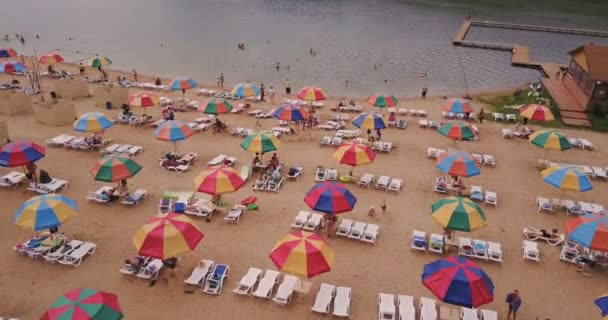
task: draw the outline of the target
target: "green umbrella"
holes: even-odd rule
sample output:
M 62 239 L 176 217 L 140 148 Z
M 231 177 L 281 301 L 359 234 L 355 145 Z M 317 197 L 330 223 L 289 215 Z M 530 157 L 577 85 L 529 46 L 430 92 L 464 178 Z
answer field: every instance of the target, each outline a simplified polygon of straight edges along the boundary
M 206 114 L 211 114 L 215 115 L 229 113 L 233 108 L 233 107 L 227 100 L 223 99 L 216 98 L 212 100 L 205 106 L 205 108 L 198 109 L 202 111 Z
M 529 139 L 531 143 L 541 148 L 545 148 L 545 160 L 549 149 L 556 150 L 565 150 L 573 148 L 565 135 L 555 131 L 543 131 L 537 131 L 530 135 Z
M 58 298 L 52 306 L 41 316 L 40 320 L 118 320 L 122 319 L 124 315 L 118 302 L 118 297 L 114 294 L 85 288 L 81 288 L 67 293 Z
M 432 205 L 432 216 L 433 220 L 440 224 L 445 229 L 469 232 L 486 226 L 486 218 L 485 214 L 477 204 L 469 199 L 460 197 L 450 197 L 439 200 Z
M 446 137 L 450 138 L 454 140 L 466 140 L 474 138 L 476 134 L 470 124 L 463 121 L 449 121 L 439 128 L 438 132 L 442 135 Z
M 259 132 L 255 133 L 251 133 L 248 137 L 244 139 L 240 145 L 244 150 L 257 153 L 264 154 L 264 153 L 277 150 L 277 148 L 280 143 L 279 141 L 272 132 Z
M 143 168 L 132 159 L 118 156 L 107 156 L 100 159 L 93 169 L 91 169 L 91 173 L 94 177 L 96 181 L 114 182 L 126 179 L 132 177 L 140 171 Z

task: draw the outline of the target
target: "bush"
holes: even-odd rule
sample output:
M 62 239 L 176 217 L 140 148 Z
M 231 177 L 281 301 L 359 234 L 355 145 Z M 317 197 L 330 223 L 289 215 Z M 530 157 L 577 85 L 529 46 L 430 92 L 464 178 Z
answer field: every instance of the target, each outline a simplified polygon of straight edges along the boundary
M 605 114 L 602 105 L 598 103 L 595 103 L 592 108 L 592 113 L 597 117 L 605 117 Z

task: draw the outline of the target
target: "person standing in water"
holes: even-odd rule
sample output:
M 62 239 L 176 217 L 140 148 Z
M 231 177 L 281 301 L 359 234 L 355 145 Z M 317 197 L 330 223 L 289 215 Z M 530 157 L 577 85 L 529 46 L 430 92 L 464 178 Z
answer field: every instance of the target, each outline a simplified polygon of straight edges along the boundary
M 224 87 L 224 75 L 222 72 L 218 78 L 218 82 L 221 89 L 225 88 Z
M 286 78 L 285 85 L 285 91 L 287 95 L 291 94 L 291 83 L 288 78 L 287 80 Z
M 426 99 L 427 94 L 428 92 L 428 88 L 426 84 L 425 85 L 422 89 L 421 97 L 422 99 Z
M 265 94 L 265 88 L 263 82 L 260 86 L 260 101 L 266 101 L 264 100 Z

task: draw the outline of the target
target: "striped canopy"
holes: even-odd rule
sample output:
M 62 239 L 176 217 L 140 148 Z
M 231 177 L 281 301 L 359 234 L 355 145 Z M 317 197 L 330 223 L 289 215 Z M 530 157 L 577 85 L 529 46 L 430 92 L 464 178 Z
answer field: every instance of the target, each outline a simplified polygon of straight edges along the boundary
M 585 192 L 593 189 L 590 179 L 585 173 L 576 167 L 564 166 L 551 166 L 541 172 L 545 182 L 558 189 L 574 191 Z
M 456 140 L 465 140 L 475 138 L 476 134 L 474 130 L 470 124 L 466 122 L 458 120 L 452 120 L 448 121 L 439 128 L 438 132 L 442 135 L 451 139 Z
M 112 61 L 106 57 L 100 56 L 96 56 L 94 57 L 93 57 L 88 60 L 86 65 L 92 67 L 96 68 L 108 66 L 112 64 Z
M 528 104 L 520 109 L 520 115 L 531 120 L 538 121 L 551 121 L 555 119 L 549 107 L 544 105 L 536 104 Z
M 138 230 L 133 239 L 139 255 L 149 257 L 160 259 L 166 259 L 178 256 L 193 251 L 204 236 L 203 232 L 198 228 L 190 218 L 182 214 L 170 213 L 150 217 L 145 225 Z
M 573 148 L 565 135 L 555 131 L 548 131 L 542 130 L 532 133 L 529 137 L 530 142 L 537 146 L 545 149 L 560 150 L 565 150 Z
M 259 153 L 263 154 L 268 152 L 277 150 L 277 149 L 280 144 L 280 142 L 272 132 L 257 132 L 249 135 L 241 142 L 240 146 L 245 150 L 251 152 Z
M 114 182 L 130 178 L 136 175 L 142 168 L 142 167 L 130 158 L 118 156 L 106 156 L 98 160 L 97 164 L 93 167 L 90 171 L 96 181 Z
M 348 142 L 340 145 L 332 155 L 336 159 L 342 164 L 353 166 L 358 166 L 370 163 L 375 159 L 376 154 L 366 145 L 360 143 L 354 142 Z
M 474 202 L 468 198 L 458 197 L 447 197 L 432 204 L 432 218 L 445 229 L 469 232 L 486 226 L 486 216 L 482 209 Z
M 15 52 L 12 48 L 8 48 L 9 47 L 5 48 L 0 48 L 0 58 L 8 58 L 13 57 L 17 55 L 16 50 Z
M 233 168 L 225 166 L 213 166 L 197 175 L 194 180 L 197 191 L 211 195 L 217 195 L 235 192 L 243 186 L 245 182 L 241 177 Z
M 380 94 L 376 94 L 368 98 L 367 102 L 371 104 L 376 107 L 382 108 L 386 108 L 395 106 L 399 103 L 396 97 L 392 95 Z
M 158 96 L 151 92 L 144 91 L 129 95 L 127 104 L 134 107 L 140 107 L 145 108 L 160 105 L 160 100 Z
M 596 214 L 584 214 L 584 215 L 571 219 L 565 222 L 565 231 L 570 239 L 578 243 L 591 250 L 595 250 L 604 252 L 608 252 L 608 216 Z
M 608 320 L 608 293 L 597 298 L 594 302 L 599 309 L 601 313 L 602 317 L 603 320 Z
M 225 99 L 217 98 L 213 98 L 203 109 L 202 106 L 198 109 L 206 114 L 214 114 L 212 115 L 224 114 L 229 113 L 233 108 L 233 106 Z
M 373 112 L 363 112 L 354 119 L 353 124 L 357 127 L 363 129 L 367 129 L 374 130 L 383 129 L 387 128 L 387 124 L 386 120 L 383 115 Z
M 295 231 L 285 236 L 276 242 L 269 255 L 270 258 L 278 269 L 283 272 L 291 274 L 298 277 L 309 278 L 331 271 L 334 260 L 334 251 L 331 247 L 319 234 L 302 231 Z
M 193 130 L 186 122 L 177 120 L 169 120 L 161 124 L 154 132 L 154 137 L 159 140 L 171 142 L 181 141 L 186 139 L 194 134 Z
M 191 89 L 197 87 L 198 84 L 192 79 L 187 77 L 177 77 L 171 82 L 169 86 L 171 90 L 175 91 L 180 90 L 184 90 Z
M 38 231 L 60 226 L 64 222 L 76 215 L 78 210 L 76 202 L 64 196 L 56 194 L 47 194 L 34 197 L 24 202 L 15 213 L 14 217 L 14 221 L 18 226 L 29 229 L 34 231 Z
M 5 61 L 0 63 L 0 74 L 4 73 L 5 74 L 25 73 L 26 69 L 24 65 L 19 62 L 15 61 Z
M 248 82 L 244 83 L 241 83 L 232 88 L 231 94 L 237 97 L 243 98 L 246 97 L 255 97 L 260 95 L 261 93 L 260 88 L 254 84 Z
M 465 99 L 457 98 L 452 98 L 444 101 L 443 106 L 442 104 L 442 109 L 447 112 L 458 113 L 469 113 L 474 111 L 472 105 L 469 100 Z
M 273 117 L 280 120 L 291 121 L 302 121 L 307 119 L 308 114 L 301 106 L 297 105 L 290 104 L 286 104 L 281 106 L 273 113 Z
M 453 150 L 449 150 L 448 152 L 440 156 L 437 160 L 436 167 L 444 173 L 454 176 L 469 177 L 481 174 L 479 166 L 471 156 L 469 153 L 461 151 Z
M 17 142 L 12 142 L 0 148 L 0 166 L 7 167 L 13 167 L 22 166 L 37 161 L 45 156 L 45 148 L 30 141 L 15 141 Z
M 298 92 L 297 97 L 302 100 L 309 101 L 317 101 L 324 100 L 325 98 L 325 94 L 322 89 L 314 87 L 304 87 Z
M 45 313 L 41 316 L 40 320 L 118 320 L 123 319 L 124 315 L 120 306 L 116 295 L 111 293 L 85 288 L 80 288 L 67 293 L 58 298 Z
M 423 270 L 422 279 L 424 286 L 432 292 L 437 298 L 446 303 L 452 304 L 469 308 L 475 308 L 493 301 L 494 284 L 490 278 L 478 265 L 467 259 L 459 257 L 447 257 L 435 261 L 425 265 Z
M 99 112 L 90 112 L 82 115 L 75 121 L 73 126 L 75 131 L 84 132 L 97 132 L 102 131 L 112 126 L 113 122 L 110 120 L 103 114 Z
M 307 192 L 304 201 L 311 209 L 329 214 L 337 214 L 352 211 L 357 201 L 355 197 L 343 184 L 336 182 L 331 182 L 327 181 L 327 182 L 318 183 Z
M 57 53 L 55 53 L 51 52 L 53 53 L 48 53 L 42 54 L 39 58 L 39 63 L 46 64 L 50 64 L 63 62 L 64 60 L 64 58 L 60 55 Z

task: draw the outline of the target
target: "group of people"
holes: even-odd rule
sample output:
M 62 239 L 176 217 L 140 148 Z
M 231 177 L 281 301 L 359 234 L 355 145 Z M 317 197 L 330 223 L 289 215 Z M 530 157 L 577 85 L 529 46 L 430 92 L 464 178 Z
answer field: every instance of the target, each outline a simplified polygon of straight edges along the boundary
M 47 184 L 53 181 L 50 175 L 46 170 L 42 169 L 39 170 L 39 173 L 37 173 L 37 169 L 38 169 L 36 164 L 32 162 L 30 162 L 25 165 L 26 173 L 26 178 L 33 182 L 31 183 L 38 184 Z

